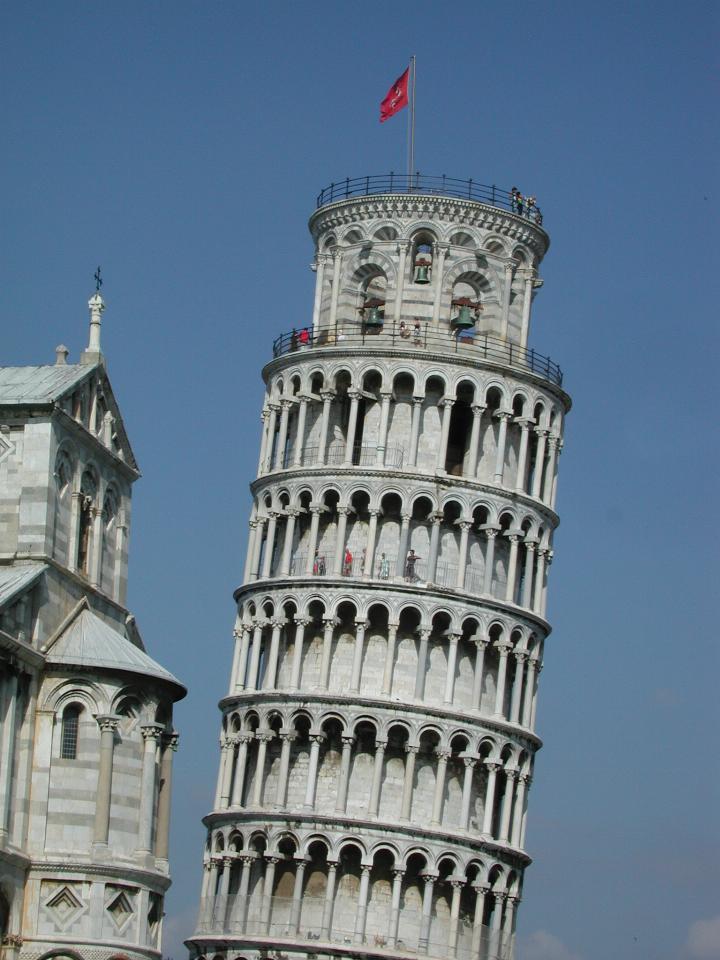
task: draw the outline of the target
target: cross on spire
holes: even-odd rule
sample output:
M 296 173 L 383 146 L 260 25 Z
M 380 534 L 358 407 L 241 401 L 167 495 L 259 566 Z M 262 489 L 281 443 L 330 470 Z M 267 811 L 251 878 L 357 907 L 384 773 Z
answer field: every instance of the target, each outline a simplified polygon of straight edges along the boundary
M 99 293 L 100 289 L 103 284 L 103 281 L 101 277 L 101 268 L 99 265 L 94 275 L 95 280 L 96 284 L 95 290 Z

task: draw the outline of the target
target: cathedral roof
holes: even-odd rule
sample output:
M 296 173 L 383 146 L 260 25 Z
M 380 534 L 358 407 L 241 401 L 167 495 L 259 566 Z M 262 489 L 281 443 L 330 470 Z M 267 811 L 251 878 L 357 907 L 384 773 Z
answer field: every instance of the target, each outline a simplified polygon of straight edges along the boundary
M 47 565 L 42 563 L 36 563 L 26 565 L 0 566 L 0 608 L 18 594 L 22 593 L 25 589 L 47 569 Z
M 54 402 L 87 376 L 97 365 L 63 364 L 37 366 L 0 367 L 0 404 L 9 405 L 45 404 Z
M 172 684 L 181 691 L 180 696 L 184 696 L 185 688 L 173 675 L 117 631 L 111 627 L 85 606 L 71 621 L 48 647 L 46 658 L 48 663 L 60 664 L 129 672 L 159 679 Z

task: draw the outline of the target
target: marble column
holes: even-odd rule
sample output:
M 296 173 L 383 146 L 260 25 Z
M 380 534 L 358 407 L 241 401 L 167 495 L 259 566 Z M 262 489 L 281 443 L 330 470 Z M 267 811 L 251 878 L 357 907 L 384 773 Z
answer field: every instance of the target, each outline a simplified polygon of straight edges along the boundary
M 304 618 L 299 618 L 295 620 L 295 632 L 289 689 L 294 692 L 299 688 L 302 662 L 305 629 L 312 622 L 308 619 Z
M 230 806 L 235 807 L 241 807 L 247 769 L 247 760 L 249 744 L 254 737 L 252 733 L 248 732 L 242 732 L 237 736 L 238 748 L 238 752 L 234 780 L 232 788 L 232 795 L 230 799 Z
M 524 492 L 526 487 L 527 455 L 529 435 L 529 429 L 532 424 L 531 420 L 521 417 L 516 419 L 516 423 L 519 425 L 521 433 L 516 475 L 515 489 L 519 492 Z
M 393 881 L 391 899 L 391 903 L 390 920 L 388 932 L 388 945 L 390 949 L 394 949 L 397 945 L 400 915 L 400 905 L 402 889 L 402 882 L 404 875 L 404 869 L 393 868 Z
M 272 460 L 277 420 L 277 415 L 280 405 L 276 402 L 271 401 L 268 405 L 270 411 L 268 421 L 267 440 L 265 462 L 263 472 L 266 473 L 272 469 Z
M 548 457 L 545 472 L 542 493 L 542 499 L 546 504 L 550 505 L 552 501 L 552 493 L 555 476 L 555 468 L 558 444 L 558 438 L 550 435 L 547 440 L 548 452 Z
M 472 479 L 476 479 L 476 474 L 478 463 L 478 458 L 480 434 L 482 415 L 485 409 L 485 405 L 481 404 L 473 403 L 471 407 L 472 411 L 473 419 L 469 444 L 468 456 L 466 466 L 464 472 L 464 476 Z
M 450 397 L 443 397 L 440 402 L 443 409 L 441 427 L 441 433 L 436 468 L 438 472 L 444 473 L 447 454 L 447 450 L 452 409 L 456 399 Z
M 528 661 L 526 673 L 522 714 L 522 725 L 529 729 L 531 719 L 532 705 L 535 689 L 536 667 L 537 661 L 534 657 L 530 657 Z
M 290 923 L 290 932 L 296 936 L 299 930 L 302 906 L 304 877 L 306 867 L 309 861 L 307 858 L 296 855 L 294 858 L 296 865 Z
M 521 605 L 526 608 L 531 609 L 532 600 L 533 573 L 537 541 L 531 538 L 526 537 L 524 541 L 525 551 L 526 549 L 523 579 L 523 588 L 522 592 Z
M 265 783 L 265 772 L 267 749 L 268 743 L 273 739 L 274 735 L 271 731 L 262 731 L 258 730 L 255 735 L 258 745 L 253 786 L 252 806 L 260 808 L 263 804 L 263 794 Z
M 278 434 L 278 440 L 275 457 L 275 470 L 284 469 L 287 465 L 285 462 L 285 449 L 287 441 L 288 425 L 291 402 L 288 398 L 283 397 L 280 401 L 281 413 Z
M 382 776 L 385 752 L 387 741 L 381 740 L 376 740 L 376 745 L 374 761 L 373 775 L 368 810 L 368 815 L 372 817 L 377 816 L 379 807 L 380 792 L 382 783 Z
M 512 648 L 512 644 L 508 642 L 501 642 L 496 644 L 499 657 L 499 661 L 494 712 L 494 716 L 501 719 L 505 719 L 505 714 L 504 709 L 507 667 L 507 658 L 509 653 Z
M 539 427 L 535 427 L 535 431 L 537 438 L 537 443 L 535 451 L 534 465 L 531 492 L 531 496 L 538 499 L 540 496 L 544 465 L 546 441 L 548 435 L 548 431 Z
M 343 466 L 347 467 L 352 466 L 358 415 L 359 402 L 362 396 L 362 392 L 356 389 L 352 389 L 347 392 L 350 399 L 350 408 L 345 447 Z
M 428 952 L 428 947 L 429 935 L 432 916 L 432 911 L 434 884 L 439 874 L 428 871 L 424 871 L 421 875 L 425 881 L 424 885 L 419 942 L 419 952 Z
M 458 646 L 461 635 L 452 632 L 449 636 L 448 657 L 444 697 L 444 704 L 449 705 L 453 704 L 454 694 L 455 676 L 456 670 Z
M 470 810 L 473 778 L 475 767 L 479 759 L 478 755 L 465 751 L 460 755 L 463 761 L 464 769 L 460 822 L 460 829 L 465 831 L 469 829 Z
M 509 418 L 512 415 L 506 411 L 496 411 L 495 416 L 499 421 L 499 427 L 495 466 L 493 479 L 495 484 L 499 486 L 503 486 L 504 476 L 505 454 L 507 435 L 507 426 Z
M 337 861 L 328 861 L 328 872 L 322 921 L 322 939 L 329 940 L 331 936 L 333 907 L 334 903 L 334 894 L 337 871 Z
M 508 339 L 509 317 L 510 303 L 512 291 L 513 272 L 515 265 L 514 261 L 507 261 L 504 266 L 504 278 L 501 322 L 501 337 L 506 340 Z
M 487 759 L 484 763 L 488 770 L 488 775 L 485 798 L 482 833 L 483 837 L 492 838 L 492 826 L 494 809 L 497 774 L 502 765 L 499 761 Z
M 288 508 L 285 510 L 286 515 L 286 523 L 282 558 L 279 572 L 281 576 L 288 576 L 290 572 L 291 561 L 292 557 L 292 549 L 296 519 L 299 514 L 298 509 Z
M 350 771 L 350 766 L 352 749 L 355 739 L 352 735 L 342 735 L 342 751 L 336 800 L 335 811 L 338 814 L 345 814 L 346 810 Z
M 318 445 L 318 452 L 316 466 L 324 465 L 326 452 L 327 438 L 330 420 L 331 404 L 335 395 L 334 391 L 325 389 L 320 392 L 323 403 L 321 422 L 320 435 Z
M 293 452 L 293 467 L 302 467 L 304 451 L 306 422 L 309 398 L 305 395 L 298 395 L 299 405 L 298 415 Z
M 518 545 L 520 538 L 520 533 L 517 531 L 508 531 L 506 534 L 510 542 L 510 547 L 508 565 L 508 572 L 505 601 L 511 603 L 515 603 L 515 592 L 517 568 Z
M 433 327 L 436 328 L 439 324 L 443 286 L 444 265 L 448 250 L 448 245 L 441 243 L 434 244 L 435 254 L 432 269 L 432 281 L 435 287 L 432 321 Z
M 274 547 L 278 513 L 274 511 L 270 511 L 265 544 L 265 551 L 263 561 L 262 578 L 270 578 Z
M 305 567 L 305 575 L 308 576 L 312 575 L 315 561 L 315 554 L 317 550 L 320 514 L 325 510 L 324 505 L 317 503 L 310 503 L 311 522 L 308 539 L 308 550 Z
M 510 835 L 510 841 L 513 846 L 519 848 L 521 841 L 523 819 L 525 810 L 525 805 L 527 786 L 529 777 L 525 774 L 520 774 L 518 777 L 515 797 L 514 810 Z
M 363 943 L 365 938 L 365 931 L 367 919 L 367 912 L 369 884 L 372 865 L 361 865 L 361 876 L 355 924 L 354 939 L 355 943 Z
M 250 660 L 250 666 L 246 686 L 247 690 L 256 690 L 258 683 L 258 676 L 262 643 L 262 631 L 267 622 L 257 619 L 254 623 L 254 627 Z
M 360 686 L 361 674 L 365 631 L 369 624 L 365 621 L 355 621 L 356 635 L 354 647 L 351 679 L 350 688 L 350 692 L 359 692 Z
M 385 661 L 381 693 L 385 696 L 390 696 L 392 689 L 395 655 L 397 631 L 399 627 L 398 623 L 392 622 L 388 624 L 388 631 Z
M 437 757 L 435 785 L 434 791 L 432 812 L 430 822 L 432 826 L 438 826 L 442 819 L 442 810 L 444 798 L 446 773 L 448 760 L 451 756 L 450 751 L 446 750 L 436 749 L 435 753 Z
M 481 956 L 481 949 L 483 945 L 483 938 L 484 928 L 483 923 L 485 907 L 485 898 L 490 889 L 489 885 L 482 883 L 473 883 L 472 885 L 476 892 L 476 898 L 473 921 L 473 928 L 471 948 L 471 956 L 474 958 Z
M 338 507 L 338 517 L 336 533 L 335 554 L 333 560 L 332 572 L 334 576 L 338 577 L 342 575 L 343 571 L 343 563 L 346 539 L 347 521 L 348 516 L 351 511 L 350 507 Z
M 406 559 L 408 551 L 409 531 L 411 516 L 408 514 L 402 514 L 401 519 L 401 526 L 399 536 L 398 554 L 396 568 L 396 577 L 404 577 L 405 571 Z
M 502 809 L 500 831 L 500 836 L 499 838 L 502 843 L 509 843 L 509 835 L 515 784 L 518 774 L 516 769 L 510 768 L 505 770 L 506 779 L 505 784 L 505 788 L 502 801 Z
M 389 422 L 390 404 L 392 396 L 392 392 L 384 389 L 381 393 L 381 406 L 380 419 L 376 452 L 376 465 L 380 467 L 384 466 Z
M 465 884 L 465 880 L 458 878 L 450 878 L 450 882 L 452 889 L 450 920 L 448 944 L 448 953 L 451 958 L 456 956 L 458 936 L 458 928 L 460 908 L 460 902 L 462 890 Z
M 93 844 L 107 845 L 109 831 L 114 745 L 115 733 L 119 723 L 119 718 L 112 715 L 100 715 L 96 717 L 100 732 L 100 753 L 97 785 L 95 793 L 95 812 L 93 836 Z
M 173 758 L 178 745 L 179 737 L 177 731 L 162 736 L 162 750 L 160 766 L 160 781 L 156 838 L 156 856 L 160 859 L 167 860 L 169 855 L 169 843 Z
M 472 710 L 481 711 L 484 673 L 484 663 L 485 651 L 489 642 L 487 637 L 477 636 L 474 638 L 476 646 L 476 653 L 473 682 L 473 689 Z
M 516 664 L 511 696 L 510 715 L 510 722 L 518 725 L 520 718 L 520 709 L 522 694 L 524 674 L 524 666 L 527 659 L 527 653 L 521 651 L 514 653 Z
M 458 567 L 455 588 L 459 591 L 463 591 L 465 587 L 465 583 L 469 532 L 472 526 L 472 522 L 465 520 L 456 521 L 461 531 L 458 560 Z
M 305 809 L 312 810 L 314 806 L 318 766 L 320 745 L 325 738 L 323 732 L 315 732 L 310 734 L 311 745 L 308 769 L 308 774 L 304 806 Z
M 431 514 L 431 527 L 427 576 L 428 582 L 434 582 L 436 577 L 439 548 L 440 529 L 443 518 L 443 514 L 439 512 Z
M 377 526 L 379 510 L 370 510 L 369 514 L 370 518 L 368 526 L 368 532 L 363 571 L 363 578 L 368 579 L 373 578 L 374 568 L 375 545 L 377 532 Z
M 2 723 L 0 727 L 0 840 L 6 840 L 9 834 L 9 825 L 13 790 L 12 777 L 13 759 L 15 748 L 16 732 L 18 690 L 18 674 L 11 670 L 6 675 L 4 685 L 0 677 L 0 688 L 5 687 L 5 698 L 0 698 L 1 711 L 0 716 Z
M 419 645 L 414 694 L 415 700 L 422 700 L 424 696 L 428 646 L 429 640 L 431 634 L 431 630 L 419 630 Z
M 324 618 L 324 631 L 319 684 L 322 689 L 328 689 L 331 662 L 332 646 L 334 627 L 334 618 Z
M 413 793 L 416 756 L 418 751 L 418 747 L 414 745 L 406 744 L 404 748 L 406 755 L 400 820 L 407 821 L 410 819 Z
M 163 731 L 163 727 L 155 722 L 141 726 L 141 731 L 144 743 L 143 748 L 142 773 L 140 796 L 140 805 L 138 821 L 138 851 L 145 854 L 150 854 L 153 827 L 156 789 L 156 758 L 158 743 Z
M 494 566 L 495 544 L 496 538 L 500 531 L 500 527 L 490 524 L 484 524 L 481 528 L 485 533 L 487 541 L 485 556 L 484 578 L 483 585 L 483 595 L 488 596 L 493 596 L 493 580 Z
M 267 667 L 263 681 L 263 689 L 275 689 L 277 685 L 277 673 L 280 637 L 282 629 L 286 625 L 287 621 L 283 619 L 271 620 L 272 626 L 272 630 Z
M 422 413 L 422 408 L 424 400 L 424 396 L 413 396 L 413 404 L 411 424 L 411 436 L 407 463 L 406 468 L 416 467 L 420 432 L 420 425 Z
M 326 255 L 318 254 L 315 265 L 316 279 L 315 291 L 313 307 L 313 319 L 312 323 L 313 333 L 313 337 L 317 335 L 320 319 L 320 313 L 322 302 Z

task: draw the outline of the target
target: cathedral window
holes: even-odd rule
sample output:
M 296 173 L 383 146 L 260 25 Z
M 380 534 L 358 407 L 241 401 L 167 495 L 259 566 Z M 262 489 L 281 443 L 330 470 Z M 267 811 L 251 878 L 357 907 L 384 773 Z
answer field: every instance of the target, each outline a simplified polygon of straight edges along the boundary
M 82 710 L 81 706 L 77 704 L 71 704 L 63 711 L 61 733 L 60 756 L 62 759 L 77 760 L 78 737 L 79 731 L 79 721 Z
M 97 487 L 94 476 L 87 470 L 82 476 L 81 487 L 81 495 L 77 560 L 77 568 L 79 572 L 87 575 L 88 569 L 93 508 L 97 491 Z

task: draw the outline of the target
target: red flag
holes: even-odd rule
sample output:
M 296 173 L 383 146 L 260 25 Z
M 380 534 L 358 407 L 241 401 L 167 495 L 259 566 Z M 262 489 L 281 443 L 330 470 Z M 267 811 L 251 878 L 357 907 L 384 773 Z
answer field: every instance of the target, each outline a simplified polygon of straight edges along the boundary
M 380 123 L 384 122 L 404 107 L 408 105 L 408 92 L 409 66 L 400 77 L 393 83 L 384 99 L 382 101 L 380 107 Z

